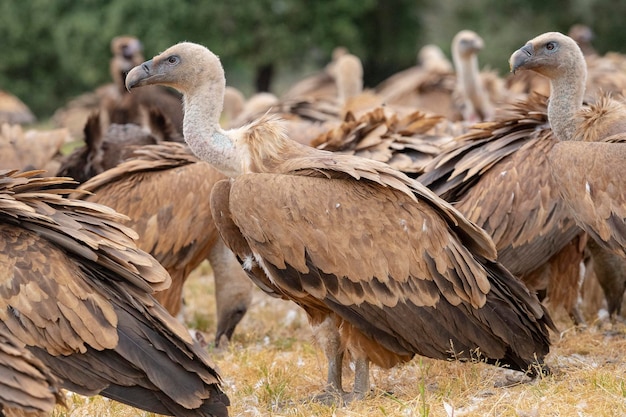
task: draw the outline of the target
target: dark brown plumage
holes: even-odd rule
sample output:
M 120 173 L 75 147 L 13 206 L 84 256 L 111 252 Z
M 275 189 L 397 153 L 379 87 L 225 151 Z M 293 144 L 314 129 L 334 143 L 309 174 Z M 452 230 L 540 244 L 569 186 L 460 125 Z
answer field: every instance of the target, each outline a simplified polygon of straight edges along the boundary
M 626 259 L 623 257 L 612 252 L 601 246 L 594 239 L 589 239 L 587 246 L 590 253 L 591 263 L 595 276 L 601 287 L 607 302 L 607 308 L 610 318 L 614 318 L 622 314 L 622 304 L 626 287 Z
M 425 168 L 425 172 L 418 179 L 446 200 L 454 203 L 456 208 L 491 235 L 498 251 L 498 260 L 515 275 L 519 277 L 534 291 L 546 292 L 554 307 L 563 306 L 578 323 L 583 320 L 576 308 L 578 294 L 579 264 L 582 260 L 584 245 L 569 245 L 581 232 L 552 183 L 547 154 L 557 142 L 547 122 L 546 97 L 532 94 L 528 99 L 503 109 L 494 122 L 478 124 L 466 134 L 460 136 Z
M 47 416 L 51 413 L 56 404 L 64 405 L 64 398 L 59 388 L 59 380 L 52 375 L 44 364 L 39 360 L 18 340 L 4 327 L 0 332 L 0 415 L 12 416 L 21 413 L 31 416 Z
M 154 107 L 146 113 L 145 124 L 126 123 L 122 124 L 111 123 L 105 111 L 98 111 L 91 115 L 84 126 L 84 145 L 76 148 L 71 153 L 64 157 L 57 172 L 57 176 L 68 176 L 81 183 L 98 174 L 117 165 L 130 156 L 135 148 L 142 145 L 155 144 L 162 141 L 171 141 L 182 142 L 182 137 L 176 130 L 166 116 Z
M 534 373 L 549 349 L 548 327 L 553 324 L 538 300 L 513 276 L 493 260 L 496 251 L 489 236 L 416 181 L 382 163 L 363 158 L 327 152 L 297 144 L 285 137 L 280 120 L 267 116 L 241 129 L 223 131 L 218 124 L 226 80 L 218 58 L 201 45 L 181 42 L 133 70 L 127 76 L 128 88 L 151 84 L 166 84 L 183 92 L 185 106 L 184 135 L 193 152 L 233 179 L 216 183 L 211 196 L 211 207 L 219 230 L 228 246 L 235 252 L 255 283 L 265 292 L 294 301 L 306 311 L 317 334 L 323 333 L 323 348 L 329 360 L 328 387 L 342 394 L 341 359 L 346 350 L 356 361 L 355 385 L 351 397 L 361 398 L 369 392 L 369 361 L 387 367 L 408 360 L 416 353 L 439 359 L 479 359 Z
M 227 416 L 228 397 L 221 391 L 219 377 L 206 353 L 190 336 L 187 330 L 154 300 L 152 294 L 170 285 L 170 277 L 154 258 L 135 247 L 136 233 L 120 224 L 123 216 L 104 206 L 64 197 L 68 190 L 49 188 L 68 182 L 62 178 L 34 178 L 35 173 L 3 172 L 0 178 L 0 330 L 11 334 L 28 348 L 60 382 L 59 386 L 84 395 L 102 395 L 154 413 L 182 416 Z

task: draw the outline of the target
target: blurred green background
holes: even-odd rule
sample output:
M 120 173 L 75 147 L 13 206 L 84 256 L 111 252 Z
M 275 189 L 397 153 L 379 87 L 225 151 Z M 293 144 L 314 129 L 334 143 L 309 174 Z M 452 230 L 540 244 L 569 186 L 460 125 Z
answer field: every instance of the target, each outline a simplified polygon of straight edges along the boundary
M 220 56 L 226 69 L 227 82 L 249 95 L 259 89 L 268 89 L 278 95 L 290 83 L 325 65 L 334 47 L 342 45 L 363 59 L 366 86 L 372 86 L 393 73 L 415 64 L 418 48 L 428 43 L 436 43 L 449 55 L 451 38 L 461 29 L 473 29 L 484 38 L 486 46 L 480 55 L 480 65 L 498 69 L 501 75 L 506 74 L 508 56 L 527 40 L 542 32 L 554 30 L 564 32 L 574 23 L 588 24 L 596 34 L 594 44 L 600 53 L 625 50 L 626 33 L 622 18 L 626 15 L 626 1 L 602 0 L 462 0 L 182 0 L 1 0 L 0 5 L 0 88 L 18 96 L 32 109 L 40 120 L 45 119 L 72 97 L 110 81 L 108 69 L 109 43 L 114 36 L 125 34 L 137 36 L 143 43 L 145 56 L 149 58 L 177 42 L 185 40 L 204 44 Z

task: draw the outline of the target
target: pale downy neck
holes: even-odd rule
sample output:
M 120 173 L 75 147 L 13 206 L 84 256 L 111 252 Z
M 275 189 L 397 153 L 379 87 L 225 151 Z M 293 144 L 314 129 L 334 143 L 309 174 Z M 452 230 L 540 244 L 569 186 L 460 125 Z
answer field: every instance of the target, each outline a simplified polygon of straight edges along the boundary
M 183 100 L 184 110 L 183 132 L 185 140 L 195 155 L 200 159 L 207 162 L 224 174 L 231 177 L 239 174 L 241 170 L 234 143 L 228 132 L 222 129 L 219 123 L 220 116 L 223 108 L 223 102 L 225 90 L 225 80 L 211 80 L 195 87 L 193 93 L 186 93 Z
M 476 54 L 472 54 L 465 57 L 457 56 L 454 57 L 456 67 L 458 88 L 463 97 L 467 108 L 464 118 L 468 120 L 473 118 L 477 118 L 481 120 L 491 118 L 493 111 L 485 93 L 480 76 L 478 58 Z
M 567 69 L 562 75 L 550 79 L 551 87 L 551 92 L 548 107 L 548 119 L 552 129 L 557 138 L 561 141 L 571 140 L 575 139 L 576 123 L 576 113 L 582 108 L 587 72 L 584 57 L 582 62 L 575 65 L 561 65 Z
M 362 93 L 363 89 L 363 70 L 361 62 L 357 57 L 348 54 L 341 57 L 337 62 L 334 69 L 335 80 L 338 92 L 338 99 L 340 104 L 346 104 L 348 100 Z

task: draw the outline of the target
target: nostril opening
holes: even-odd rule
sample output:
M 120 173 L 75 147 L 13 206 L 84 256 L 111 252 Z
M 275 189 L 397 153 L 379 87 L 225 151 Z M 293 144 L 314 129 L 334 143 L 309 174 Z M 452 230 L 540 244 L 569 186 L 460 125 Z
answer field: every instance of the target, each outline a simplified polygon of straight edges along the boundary
M 147 73 L 149 73 L 149 67 L 145 62 L 142 66 L 142 69 Z

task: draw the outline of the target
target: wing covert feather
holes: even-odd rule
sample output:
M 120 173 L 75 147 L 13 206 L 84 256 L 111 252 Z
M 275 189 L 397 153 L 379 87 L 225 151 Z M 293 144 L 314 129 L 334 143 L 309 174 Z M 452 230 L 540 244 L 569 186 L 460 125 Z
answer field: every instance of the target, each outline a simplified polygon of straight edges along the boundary
M 477 306 L 483 305 L 485 292 L 489 290 L 489 283 L 477 262 L 465 249 L 454 244 L 455 236 L 427 202 L 416 202 L 401 192 L 362 181 L 357 188 L 350 179 L 329 181 L 324 179 L 286 175 L 250 174 L 241 176 L 233 183 L 230 198 L 230 209 L 234 221 L 242 232 L 252 250 L 267 262 L 280 269 L 285 269 L 288 265 L 303 274 L 309 273 L 308 260 L 325 274 L 337 276 L 338 281 L 333 293 L 341 302 L 354 303 L 352 297 L 376 304 L 381 301 L 377 297 L 382 294 L 388 306 L 412 297 L 418 305 L 435 305 L 439 292 L 453 304 L 457 304 L 462 300 Z M 315 282 L 291 282 L 285 283 L 295 290 L 303 286 L 321 300 L 330 292 L 321 279 Z M 431 281 L 440 291 L 414 292 L 412 288 L 425 286 L 421 281 Z M 465 270 L 455 271 L 451 265 L 451 258 L 464 265 Z M 263 189 L 263 194 L 253 191 Z

